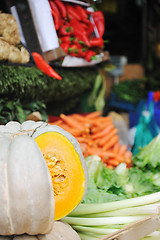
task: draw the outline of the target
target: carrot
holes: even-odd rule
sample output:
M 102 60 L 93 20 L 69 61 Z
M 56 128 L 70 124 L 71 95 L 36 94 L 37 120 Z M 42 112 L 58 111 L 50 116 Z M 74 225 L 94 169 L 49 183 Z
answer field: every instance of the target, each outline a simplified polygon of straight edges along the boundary
M 114 129 L 110 129 L 112 130 L 105 136 L 101 139 L 100 140 L 98 144 L 98 145 L 102 147 L 108 142 L 115 136 L 117 135 L 117 131 L 119 131 L 115 128 L 112 128 Z
M 113 153 L 118 153 L 120 146 L 119 142 L 117 143 L 113 146 Z
M 125 163 L 128 164 L 129 164 L 133 161 L 129 158 L 127 158 L 126 160 L 125 158 Z
M 114 167 L 112 165 L 106 164 L 106 167 L 110 169 L 113 169 Z
M 77 120 L 77 121 L 81 123 L 85 126 L 87 127 L 91 127 L 92 123 L 90 122 L 84 117 L 79 114 L 73 114 L 72 117 Z
M 103 121 L 102 122 L 103 117 L 97 117 L 99 118 L 89 119 L 88 119 L 94 128 L 95 127 L 99 127 L 104 123 L 108 122 L 112 123 L 112 120 L 110 119 Z
M 71 116 L 79 121 L 84 123 L 88 123 L 89 121 L 89 120 L 85 118 L 86 117 L 79 114 L 75 114 L 77 113 L 71 115 Z
M 103 161 L 106 162 L 111 159 L 115 159 L 120 163 L 125 161 L 124 157 L 120 155 L 116 154 L 112 153 L 114 152 L 108 151 L 108 156 L 107 157 L 105 156 L 103 157 Z
M 88 113 L 86 116 L 86 118 L 92 119 L 95 118 L 100 117 L 102 113 L 101 111 L 93 111 L 95 112 Z
M 93 134 L 97 133 L 101 131 L 109 125 L 113 123 L 109 120 L 107 121 L 106 121 L 103 123 L 99 125 L 99 124 L 95 126 L 94 125 L 92 122 L 91 129 L 91 134 Z
M 119 165 L 119 161 L 115 159 L 111 159 L 109 160 L 108 160 L 107 164 L 111 165 L 111 166 L 115 167 Z
M 71 127 L 77 128 L 81 130 L 82 132 L 84 130 L 83 126 L 81 125 L 83 124 L 81 124 L 70 116 L 68 114 L 68 116 L 62 113 L 61 115 L 60 113 L 60 118 L 68 125 Z
M 94 140 L 98 138 L 100 138 L 104 136 L 110 132 L 110 131 L 114 129 L 114 125 L 112 124 L 110 124 L 110 125 L 106 127 L 106 128 L 99 132 L 94 134 L 92 134 L 92 139 Z
M 79 129 L 70 128 L 69 130 L 68 128 L 68 132 L 74 136 L 75 137 L 77 137 L 81 135 L 81 130 Z
M 91 139 L 88 140 L 88 146 L 90 147 L 94 147 L 92 148 L 96 147 L 96 143 Z
M 98 118 L 97 117 L 97 121 L 99 121 L 101 123 L 108 122 L 106 121 L 111 121 L 112 123 L 112 118 L 109 116 L 106 117 L 102 116 Z
M 77 129 L 73 128 L 72 128 L 64 124 L 60 125 L 60 127 L 67 131 L 75 137 L 77 137 L 81 135 L 81 130 L 80 130 L 76 128 Z
M 97 155 L 106 160 L 110 158 L 116 158 L 122 161 L 122 157 L 113 153 L 109 151 L 103 151 L 102 149 L 94 147 L 89 147 L 88 145 L 88 154 L 91 155 Z
M 106 143 L 103 147 L 104 150 L 107 150 L 114 146 L 119 140 L 119 136 L 117 135 L 113 137 L 110 141 Z
M 80 136 L 77 136 L 76 138 L 79 143 L 88 143 L 88 139 L 84 137 Z
M 100 111 L 96 111 L 88 114 L 87 115 L 83 115 L 75 113 L 70 115 L 60 114 L 60 118 L 50 125 L 57 125 L 61 127 L 70 133 L 76 138 L 79 143 L 83 153 L 84 157 L 91 155 L 98 155 L 102 160 L 105 166 L 108 168 L 114 169 L 117 166 L 122 162 L 126 163 L 127 168 L 130 168 L 132 165 L 132 153 L 129 151 L 127 151 L 127 146 L 123 145 L 120 145 L 119 140 L 119 136 L 117 135 L 118 129 L 114 125 L 112 121 L 111 117 L 106 116 L 102 116 Z
M 131 159 L 132 157 L 132 152 L 131 151 L 127 151 L 124 155 L 125 158 L 127 158 Z
M 58 125 L 64 122 L 60 119 L 58 120 L 57 120 L 51 123 L 48 124 L 52 125 Z
M 86 157 L 88 156 L 87 149 L 87 144 L 85 143 L 80 143 L 80 145 L 82 152 L 85 158 Z
M 127 151 L 127 146 L 123 144 L 122 146 L 121 144 L 118 152 L 120 155 L 124 155 Z

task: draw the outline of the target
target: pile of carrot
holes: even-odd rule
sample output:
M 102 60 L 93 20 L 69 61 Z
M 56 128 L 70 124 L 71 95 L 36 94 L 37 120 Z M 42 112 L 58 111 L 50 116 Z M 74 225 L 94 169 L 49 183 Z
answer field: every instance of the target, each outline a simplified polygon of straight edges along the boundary
M 76 113 L 70 115 L 60 114 L 59 119 L 55 121 L 50 123 L 50 124 L 59 126 L 70 133 L 76 138 L 80 145 L 84 156 L 85 157 L 92 155 L 99 155 L 107 168 L 113 169 L 124 161 L 129 169 L 132 165 L 132 152 L 128 150 L 126 145 L 120 144 L 118 133 L 118 129 L 114 125 L 110 116 L 102 116 L 101 111 L 95 111 L 84 115 Z

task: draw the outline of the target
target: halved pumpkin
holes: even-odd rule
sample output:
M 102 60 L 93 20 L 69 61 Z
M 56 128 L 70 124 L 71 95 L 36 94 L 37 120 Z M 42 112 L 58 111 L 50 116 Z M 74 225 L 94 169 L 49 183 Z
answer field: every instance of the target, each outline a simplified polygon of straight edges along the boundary
M 28 233 L 46 233 L 49 229 L 50 225 L 53 224 L 52 219 L 58 220 L 70 213 L 81 201 L 87 189 L 87 180 L 88 178 L 86 165 L 79 143 L 71 134 L 59 127 L 42 122 L 26 121 L 21 124 L 17 122 L 12 121 L 4 125 L 0 125 L 0 141 L 5 146 L 1 148 L 0 157 L 3 161 L 5 154 L 6 161 L 12 159 L 14 168 L 11 166 L 14 178 L 17 185 L 14 190 L 15 196 L 18 196 L 19 190 L 21 185 L 22 192 L 25 190 L 27 197 L 23 194 L 25 200 L 20 201 L 24 210 L 23 219 L 25 215 L 30 216 L 29 214 L 33 214 L 32 208 L 37 211 L 37 215 L 34 214 L 34 219 L 28 217 L 30 222 L 35 222 L 38 226 L 35 231 L 25 230 L 22 232 L 12 232 L 18 234 L 25 232 Z M 6 187 L 2 186 L 0 189 L 4 198 L 8 195 L 3 191 L 9 187 L 5 177 L 5 162 L 1 161 L 2 168 L 0 168 L 3 174 L 0 174 L 2 181 L 6 181 Z M 13 149 L 13 150 L 5 143 L 6 139 L 12 146 L 13 143 L 19 141 Z M 19 204 L 17 205 L 11 201 L 14 208 L 19 208 Z M 45 226 L 41 220 L 47 218 Z M 21 216 L 19 216 L 21 222 L 26 226 L 25 221 L 21 221 Z M 27 204 L 33 206 L 28 209 L 26 206 Z M 43 224 L 43 228 L 39 227 L 38 223 Z M 39 222 L 35 220 L 37 218 L 40 214 Z M 37 204 L 34 203 L 33 199 L 37 199 Z M 5 205 L 1 204 L 2 208 L 6 209 Z M 55 213 L 54 210 L 54 200 L 55 202 Z M 13 180 L 9 186 L 13 185 Z M 21 200 L 17 197 L 17 202 Z M 44 201 L 42 205 L 41 197 Z M 23 185 L 23 181 L 27 186 Z M 19 225 L 19 221 L 15 221 Z M 3 226 L 0 230 L 4 230 Z M 19 212 L 22 212 L 21 207 Z M 2 235 L 7 235 L 6 232 Z M 6 217 L 8 217 L 7 212 L 6 213 Z M 9 159 L 8 156 L 12 156 Z M 34 182 L 36 182 L 36 188 Z M 16 160 L 18 157 L 19 161 Z M 27 199 L 28 202 L 24 201 Z M 26 186 L 28 190 L 27 193 Z
M 72 135 L 65 131 L 61 128 L 57 126 L 48 126 L 43 128 L 38 129 L 33 136 L 39 147 L 45 159 L 49 169 L 52 180 L 54 192 L 55 206 L 55 220 L 61 219 L 72 211 L 81 201 L 86 191 L 87 185 L 87 170 L 85 165 L 85 161 L 79 145 L 76 139 Z

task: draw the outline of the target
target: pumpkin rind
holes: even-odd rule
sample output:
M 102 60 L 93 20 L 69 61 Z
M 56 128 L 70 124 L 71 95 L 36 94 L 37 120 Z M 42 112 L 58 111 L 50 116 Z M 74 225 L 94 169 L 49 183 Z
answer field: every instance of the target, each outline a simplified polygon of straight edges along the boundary
M 44 158 L 34 139 L 26 135 L 19 135 L 21 129 L 19 124 L 13 122 L 3 127 L 0 128 L 0 142 L 1 146 L 0 151 L 0 201 L 0 235 L 7 235 L 28 233 L 32 235 L 48 233 L 52 228 L 54 215 L 54 201 L 53 188 L 50 175 Z

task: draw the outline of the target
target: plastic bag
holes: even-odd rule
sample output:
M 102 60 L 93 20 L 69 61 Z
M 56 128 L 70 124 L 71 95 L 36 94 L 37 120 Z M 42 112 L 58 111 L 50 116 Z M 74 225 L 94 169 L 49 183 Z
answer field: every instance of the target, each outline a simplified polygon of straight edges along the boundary
M 159 128 L 155 119 L 154 110 L 154 102 L 151 98 L 151 94 L 149 92 L 149 96 L 147 102 L 143 105 L 142 109 L 137 126 L 136 125 L 136 130 L 133 147 L 132 146 L 132 151 L 133 155 L 137 154 L 139 152 L 140 148 L 142 148 L 148 144 L 153 138 L 157 136 L 159 132 Z

